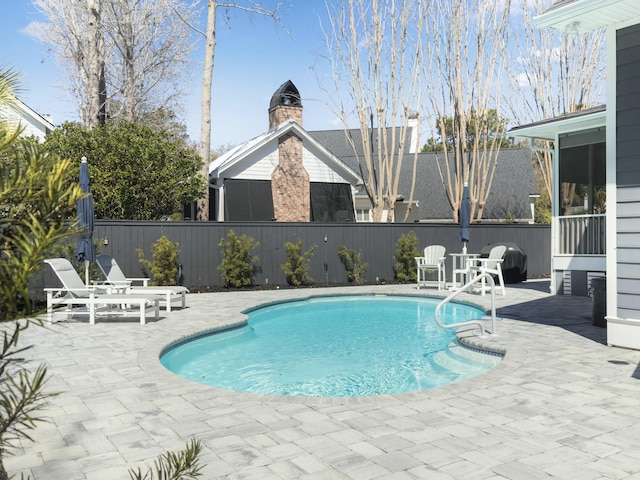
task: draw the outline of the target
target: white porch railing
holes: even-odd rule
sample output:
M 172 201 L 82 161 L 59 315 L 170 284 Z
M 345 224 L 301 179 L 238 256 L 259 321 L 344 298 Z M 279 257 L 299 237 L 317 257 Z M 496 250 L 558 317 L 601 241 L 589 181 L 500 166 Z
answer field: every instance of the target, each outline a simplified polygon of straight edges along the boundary
M 558 217 L 559 237 L 558 254 L 575 255 L 604 255 L 606 251 L 606 214 L 598 214 L 596 215 L 579 215 Z

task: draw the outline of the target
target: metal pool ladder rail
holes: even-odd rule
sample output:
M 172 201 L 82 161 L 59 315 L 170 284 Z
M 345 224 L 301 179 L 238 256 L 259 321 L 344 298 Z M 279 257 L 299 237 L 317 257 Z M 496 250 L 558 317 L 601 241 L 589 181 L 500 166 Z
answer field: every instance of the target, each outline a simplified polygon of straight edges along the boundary
M 441 301 L 437 306 L 435 310 L 435 318 L 437 325 L 443 328 L 456 328 L 469 325 L 475 325 L 480 327 L 480 336 L 485 337 L 486 329 L 485 331 L 484 324 L 479 320 L 472 320 L 464 322 L 460 322 L 451 324 L 442 324 L 440 320 L 440 311 L 442 307 L 462 292 L 468 290 L 476 283 L 484 278 L 488 278 L 491 292 L 491 311 L 492 329 L 491 334 L 496 336 L 496 318 L 495 295 L 495 281 L 490 273 L 481 273 L 475 277 L 466 284 Z

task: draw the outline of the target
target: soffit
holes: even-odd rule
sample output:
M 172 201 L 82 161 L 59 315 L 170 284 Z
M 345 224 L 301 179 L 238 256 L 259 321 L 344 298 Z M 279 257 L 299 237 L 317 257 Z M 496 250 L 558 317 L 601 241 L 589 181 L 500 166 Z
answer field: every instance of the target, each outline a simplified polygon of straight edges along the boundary
M 538 27 L 549 27 L 575 34 L 582 34 L 611 25 L 619 24 L 640 16 L 640 2 L 636 0 L 564 0 L 555 3 L 551 9 L 535 18 L 535 22 Z
M 606 110 L 605 106 L 600 106 L 591 109 L 564 115 L 526 125 L 515 127 L 509 130 L 509 136 L 527 138 L 547 140 L 555 140 L 558 135 L 604 127 L 606 124 Z

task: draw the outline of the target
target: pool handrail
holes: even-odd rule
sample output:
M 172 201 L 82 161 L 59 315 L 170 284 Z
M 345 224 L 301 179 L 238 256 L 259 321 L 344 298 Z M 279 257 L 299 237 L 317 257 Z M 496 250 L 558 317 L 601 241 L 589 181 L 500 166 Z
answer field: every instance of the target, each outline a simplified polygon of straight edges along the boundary
M 435 310 L 435 318 L 437 325 L 443 328 L 456 328 L 469 325 L 475 325 L 480 327 L 480 336 L 485 337 L 486 330 L 483 323 L 479 320 L 474 320 L 449 324 L 443 324 L 440 320 L 440 311 L 442 307 L 462 292 L 468 290 L 476 283 L 484 278 L 488 278 L 490 287 L 491 297 L 491 309 L 492 329 L 491 334 L 496 335 L 496 318 L 495 295 L 495 281 L 490 273 L 481 273 L 441 301 L 437 306 Z

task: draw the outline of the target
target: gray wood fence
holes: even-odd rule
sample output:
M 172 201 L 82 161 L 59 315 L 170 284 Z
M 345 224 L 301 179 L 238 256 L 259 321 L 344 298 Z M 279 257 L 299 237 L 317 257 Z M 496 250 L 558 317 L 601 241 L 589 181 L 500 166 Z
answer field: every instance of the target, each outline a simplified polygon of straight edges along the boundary
M 311 264 L 310 273 L 316 284 L 338 284 L 347 282 L 346 270 L 338 257 L 338 248 L 342 245 L 362 252 L 362 261 L 368 263 L 366 280 L 369 284 L 379 280 L 393 281 L 394 275 L 394 256 L 398 240 L 402 235 L 412 231 L 418 236 L 420 249 L 431 244 L 445 245 L 448 254 L 461 251 L 462 244 L 456 239 L 460 227 L 453 224 L 381 224 L 359 223 L 354 224 L 282 223 L 151 222 L 111 221 L 96 221 L 94 237 L 100 245 L 100 252 L 112 255 L 128 276 L 141 276 L 142 270 L 135 250 L 141 247 L 147 259 L 151 258 L 151 247 L 162 235 L 179 244 L 182 283 L 191 289 L 200 290 L 224 285 L 217 267 L 223 261 L 218 243 L 232 230 L 239 235 L 246 234 L 260 243 L 252 253 L 257 256 L 260 269 L 254 280 L 255 284 L 286 284 L 286 278 L 281 266 L 287 259 L 284 244 L 302 239 L 304 252 L 313 245 L 317 245 Z M 514 242 L 526 253 L 528 278 L 550 276 L 550 227 L 546 225 L 497 224 L 472 224 L 468 252 L 478 252 L 487 244 L 501 242 Z M 451 258 L 447 259 L 447 279 L 451 279 Z M 52 280 L 45 274 L 45 283 Z

